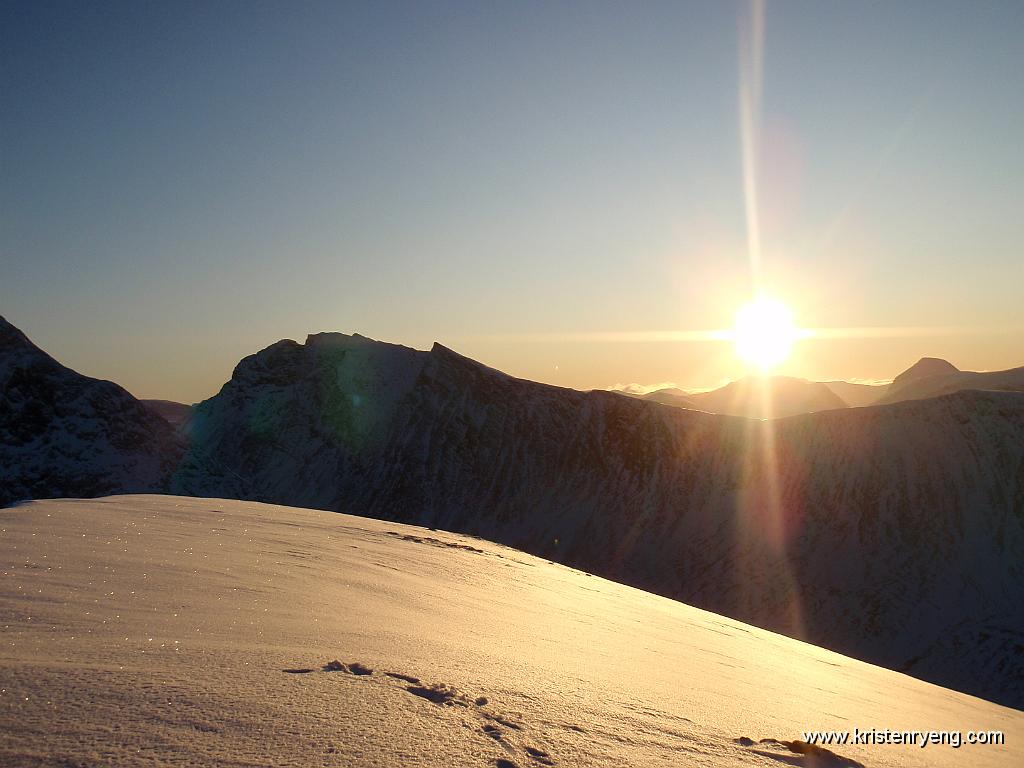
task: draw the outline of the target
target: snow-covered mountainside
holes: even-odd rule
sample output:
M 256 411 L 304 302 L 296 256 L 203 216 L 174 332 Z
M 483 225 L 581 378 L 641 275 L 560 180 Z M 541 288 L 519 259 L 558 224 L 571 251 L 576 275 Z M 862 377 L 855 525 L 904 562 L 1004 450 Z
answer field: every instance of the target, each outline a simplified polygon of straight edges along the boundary
M 909 368 L 896 376 L 893 382 L 894 391 L 909 383 L 936 376 L 941 376 L 958 373 L 959 369 L 946 360 L 939 358 L 923 357 Z
M 428 354 L 400 346 L 377 342 L 357 335 L 323 333 L 309 336 L 304 346 L 286 339 L 242 360 L 217 396 L 195 406 L 187 426 L 192 445 L 175 487 L 204 495 L 208 490 L 225 497 L 289 499 L 293 505 L 338 510 L 347 508 L 346 500 L 363 499 L 372 489 L 373 474 L 392 475 L 394 469 L 375 464 L 394 440 L 400 440 L 407 419 L 398 417 L 399 409 L 415 385 Z
M 35 346 L 24 334 L 0 316 L 0 507 L 20 499 L 71 496 L 93 496 L 117 492 L 156 491 L 164 489 L 182 454 L 183 442 L 170 425 L 114 383 L 85 377 L 65 367 Z
M 693 399 L 687 394 L 677 388 L 667 388 L 658 390 L 637 396 L 644 400 L 685 408 L 694 409 L 698 409 Z
M 658 390 L 645 394 L 622 393 L 645 400 L 682 408 L 706 411 L 712 413 L 759 418 L 774 418 L 847 407 L 847 403 L 826 384 L 791 377 L 774 376 L 770 377 L 747 377 L 706 392 L 686 393 L 674 388 Z
M 960 371 L 946 361 L 932 358 L 924 358 L 913 367 L 896 378 L 885 395 L 878 403 L 886 403 L 931 398 L 964 390 L 983 390 L 1024 392 L 1024 367 L 1001 371 L 985 372 Z M 931 361 L 930 365 L 922 367 L 922 364 Z
M 775 418 L 847 407 L 846 403 L 825 384 L 791 377 L 773 376 L 769 377 L 747 377 L 730 383 L 716 390 L 689 395 L 697 408 L 715 413 L 760 418 Z
M 143 399 L 139 401 L 177 428 L 183 426 L 188 419 L 191 413 L 191 406 L 173 401 L 156 399 Z
M 339 334 L 321 334 L 304 344 L 283 341 L 241 362 L 219 395 L 195 407 L 191 452 L 175 483 L 179 492 L 331 509 L 474 534 L 997 701 L 1024 707 L 1024 463 L 1024 393 L 969 392 L 882 407 L 843 409 L 765 422 L 678 409 L 602 391 L 586 393 L 517 380 L 436 345 L 426 353 Z
M 42 501 L 0 511 L 0 724 L 0 764 L 12 768 L 51 766 L 416 766 L 500 768 L 659 766 L 854 768 L 1007 768 L 1024 764 L 1024 714 L 477 539 L 344 515 L 217 499 L 132 496 L 90 500 Z M 850 731 L 1002 732 L 1004 744 L 847 745 L 810 749 L 804 731 Z
M 861 407 L 876 404 L 887 391 L 889 384 L 871 384 L 842 381 L 828 381 L 823 383 L 843 401 L 848 407 Z

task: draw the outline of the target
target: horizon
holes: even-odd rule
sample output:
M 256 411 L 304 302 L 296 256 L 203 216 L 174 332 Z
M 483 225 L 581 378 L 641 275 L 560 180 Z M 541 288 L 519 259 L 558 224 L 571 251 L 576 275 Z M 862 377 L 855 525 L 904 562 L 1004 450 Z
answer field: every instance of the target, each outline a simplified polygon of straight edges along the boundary
M 0 0 L 0 460 L 1 764 L 26 765 L 478 766 L 482 768 L 701 764 L 911 768 L 1024 766 L 1024 494 L 1024 1 L 673 0 L 482 3 L 468 0 L 103 0 Z
M 1024 67 L 1024 6 L 1006 1 L 971 10 L 953 2 L 868 6 L 756 2 L 652 4 L 641 13 L 609 4 L 575 7 L 309 3 L 299 12 L 272 5 L 86 6 L 70 3 L 5 5 L 0 95 L 7 107 L 0 139 L 0 248 L 7 268 L 0 292 L 2 312 L 48 353 L 81 373 L 117 382 L 141 398 L 196 402 L 215 393 L 239 360 L 281 338 L 347 329 L 419 349 L 438 342 L 513 376 L 583 390 L 666 382 L 690 391 L 746 376 L 774 344 L 773 373 L 817 381 L 890 379 L 924 355 L 945 358 L 966 371 L 1019 367 L 1024 328 L 1018 293 L 1024 281 L 1024 188 L 1014 182 L 1024 171 L 1024 94 L 1015 80 Z M 740 308 L 764 293 L 781 302 L 792 316 L 792 339 L 758 339 L 753 355 L 738 355 L 727 335 Z
M 724 379 L 707 386 L 693 387 L 680 386 L 677 382 L 665 381 L 652 383 L 620 382 L 606 386 L 582 388 L 576 387 L 567 387 L 581 392 L 598 391 L 608 391 L 641 396 L 667 390 L 675 390 L 687 395 L 706 394 L 744 380 L 767 380 L 784 379 L 826 384 L 837 384 L 842 383 L 881 388 L 891 385 L 896 377 L 927 360 L 936 360 L 948 363 L 961 372 L 972 372 L 948 360 L 925 354 L 887 379 L 859 379 L 855 378 L 811 379 L 770 370 L 749 370 L 732 379 Z M 420 352 L 428 352 L 436 344 L 461 354 L 459 350 L 437 341 L 422 348 L 372 337 L 358 332 L 321 331 L 308 334 L 304 340 L 289 338 L 277 340 L 247 354 L 231 365 L 233 369 L 242 359 L 283 341 L 288 341 L 305 346 L 311 337 L 319 335 L 339 335 L 349 337 L 360 337 L 372 343 L 405 347 Z M 215 390 L 195 400 L 189 401 L 163 397 L 150 397 L 132 391 L 120 382 L 100 376 L 92 378 L 111 381 L 141 400 L 167 401 L 190 405 L 195 405 L 216 395 L 231 378 L 230 374 Z M 28 338 L 29 342 L 61 364 L 79 373 L 83 373 L 52 354 L 15 323 L 0 314 L 0 323 L 5 321 Z M 463 355 L 477 363 L 500 370 L 478 359 Z M 1000 372 L 988 369 L 979 369 L 974 373 L 987 373 Z M 521 376 L 515 377 L 525 381 L 537 381 Z M 508 371 L 500 371 L 510 375 Z
M 422 346 L 373 336 L 357 331 L 319 331 L 305 333 L 305 338 L 316 334 L 333 333 L 349 336 L 361 336 L 373 342 L 397 345 L 420 351 L 429 351 L 434 344 L 439 344 L 479 363 L 521 379 L 584 391 L 618 391 L 634 394 L 647 394 L 666 389 L 677 389 L 689 395 L 710 392 L 741 380 L 751 378 L 787 378 L 822 383 L 844 383 L 883 387 L 891 384 L 894 378 L 922 360 L 937 359 L 948 362 L 961 371 L 994 372 L 1023 367 L 1021 361 L 997 368 L 968 368 L 938 354 L 920 354 L 886 377 L 869 378 L 834 376 L 813 377 L 794 374 L 784 369 L 764 371 L 742 367 L 733 378 L 726 377 L 710 383 L 688 384 L 666 380 L 650 382 L 624 381 L 593 386 L 576 386 L 519 374 L 465 352 L 458 347 L 436 339 Z M 87 370 L 63 357 L 33 336 L 31 332 L 7 317 L 8 322 L 27 336 L 29 341 L 63 365 L 92 378 L 114 382 L 140 400 L 163 400 L 185 404 L 196 404 L 212 397 L 231 379 L 232 371 L 241 360 L 281 341 L 293 341 L 300 344 L 306 343 L 301 338 L 283 337 L 264 343 L 260 346 L 242 353 L 237 359 L 216 367 L 227 371 L 226 375 L 209 390 L 195 398 L 184 399 L 138 391 L 119 379 L 99 372 Z

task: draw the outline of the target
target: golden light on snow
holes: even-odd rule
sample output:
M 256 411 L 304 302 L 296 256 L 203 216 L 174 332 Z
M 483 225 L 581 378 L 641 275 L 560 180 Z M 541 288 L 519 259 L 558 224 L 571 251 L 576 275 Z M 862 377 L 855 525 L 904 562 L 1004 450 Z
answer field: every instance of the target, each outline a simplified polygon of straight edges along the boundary
M 767 296 L 760 296 L 740 307 L 736 314 L 733 332 L 734 348 L 738 356 L 747 363 L 762 370 L 768 370 L 785 361 L 789 356 L 793 344 L 800 334 L 794 325 L 791 312 L 780 302 Z

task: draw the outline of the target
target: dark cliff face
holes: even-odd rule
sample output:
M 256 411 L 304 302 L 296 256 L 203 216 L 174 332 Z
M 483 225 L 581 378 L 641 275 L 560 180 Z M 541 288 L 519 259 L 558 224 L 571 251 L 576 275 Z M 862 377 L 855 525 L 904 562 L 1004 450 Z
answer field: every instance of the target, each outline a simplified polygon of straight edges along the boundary
M 5 499 L 137 491 L 248 499 L 335 510 L 471 533 L 994 700 L 1021 707 L 1024 582 L 1024 395 L 1012 392 L 961 392 L 934 399 L 808 414 L 766 422 L 675 408 L 607 392 L 581 392 L 515 379 L 437 345 L 428 353 L 342 334 L 311 335 L 304 344 L 285 340 L 241 361 L 218 395 L 194 407 L 187 423 L 187 452 L 169 425 L 115 385 L 88 379 L 61 367 L 6 323 L 0 326 L 0 419 Z
M 114 383 L 87 378 L 63 366 L 41 351 L 19 330 L 0 317 L 0 506 L 28 498 L 89 497 L 124 492 L 165 490 L 183 452 L 183 442 L 171 426 Z
M 1012 650 L 1024 634 L 1018 615 L 1024 560 L 1024 397 L 1017 394 L 966 392 L 926 401 L 804 415 L 767 422 L 688 411 L 605 392 L 586 393 L 517 380 L 437 345 L 427 353 L 335 335 L 305 344 L 281 343 L 243 362 L 220 394 L 198 407 L 193 450 L 213 471 L 194 469 L 187 491 L 325 508 L 472 533 L 936 681 L 1010 703 L 1018 702 L 1022 660 Z M 1003 673 L 967 649 L 982 638 L 1001 661 Z
M 375 465 L 389 437 L 399 404 L 411 391 L 427 353 L 341 334 L 316 334 L 303 345 L 286 339 L 242 360 L 218 395 L 195 406 L 186 430 L 190 440 L 190 451 L 176 480 L 176 489 L 198 495 L 219 495 L 335 510 L 370 487 L 368 477 L 379 469 Z
M 160 416 L 173 426 L 178 427 L 183 427 L 188 420 L 191 414 L 191 406 L 186 404 L 166 400 L 150 399 L 144 399 L 139 401 L 153 412 Z

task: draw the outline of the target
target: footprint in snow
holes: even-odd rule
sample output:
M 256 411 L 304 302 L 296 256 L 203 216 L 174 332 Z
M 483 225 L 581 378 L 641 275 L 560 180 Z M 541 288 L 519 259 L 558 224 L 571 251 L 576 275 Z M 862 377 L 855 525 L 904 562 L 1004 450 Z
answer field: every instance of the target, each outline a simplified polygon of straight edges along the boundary
M 515 745 L 506 742 L 506 733 L 499 725 L 512 732 L 523 733 L 523 726 L 497 713 L 482 709 L 490 703 L 486 696 L 471 697 L 448 683 L 425 684 L 417 677 L 399 672 L 385 671 L 382 676 L 408 684 L 404 688 L 407 692 L 440 706 L 457 706 L 475 711 L 485 722 L 480 729 L 482 733 L 500 744 L 510 754 L 515 754 Z M 358 662 L 343 662 L 333 659 L 320 669 L 325 672 L 341 672 L 358 676 L 371 676 L 375 670 Z M 545 766 L 555 766 L 554 760 L 548 752 L 533 746 L 521 745 L 520 747 L 531 760 Z M 518 768 L 516 763 L 505 758 L 497 758 L 495 762 L 496 768 Z M 306 674 L 314 672 L 314 668 L 290 668 L 282 671 L 291 674 Z M 567 726 L 582 733 L 578 726 Z
M 420 679 L 413 676 L 395 672 L 389 672 L 384 673 L 386 676 L 416 685 L 420 684 Z
M 819 746 L 800 740 L 789 741 L 772 739 L 762 739 L 756 742 L 748 737 L 743 736 L 733 741 L 739 745 L 749 748 L 756 754 L 773 759 L 785 764 L 807 768 L 865 768 L 863 764 Z M 790 754 L 781 753 L 777 751 L 768 751 L 764 748 L 786 749 Z
M 525 746 L 524 748 L 528 755 L 535 760 L 543 765 L 552 766 L 555 764 L 548 753 L 542 750 L 529 746 Z
M 358 676 L 365 676 L 373 674 L 373 670 L 357 662 L 348 663 L 344 663 L 337 660 L 333 660 L 324 665 L 320 670 L 326 672 L 335 672 L 339 671 Z M 312 668 L 287 668 L 281 671 L 290 674 L 307 674 L 316 671 Z
M 373 671 L 372 668 L 367 667 L 358 662 L 343 663 L 335 659 L 324 666 L 324 671 L 341 671 L 350 674 L 360 676 L 372 675 Z

